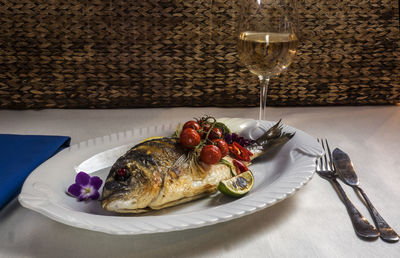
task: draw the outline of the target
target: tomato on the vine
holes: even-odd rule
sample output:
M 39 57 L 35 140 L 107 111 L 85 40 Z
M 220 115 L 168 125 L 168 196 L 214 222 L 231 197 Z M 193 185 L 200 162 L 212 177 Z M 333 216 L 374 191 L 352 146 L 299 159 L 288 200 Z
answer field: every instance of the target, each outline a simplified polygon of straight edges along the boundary
M 214 139 L 213 142 L 217 144 L 216 146 L 220 149 L 222 157 L 224 157 L 229 154 L 229 149 L 228 145 L 225 140 L 221 139 Z
M 187 121 L 183 126 L 183 130 L 187 128 L 191 128 L 196 130 L 197 131 L 201 129 L 201 127 L 199 123 L 195 121 L 191 120 L 189 121 Z
M 214 127 L 212 129 L 211 128 L 212 124 L 204 123 L 200 131 L 201 133 L 201 137 L 204 139 L 207 134 L 208 133 L 209 133 L 208 138 L 210 140 L 222 138 L 223 134 L 222 135 L 222 130 L 218 128 Z M 211 129 L 211 131 L 209 130 Z
M 211 126 L 211 124 L 207 123 L 203 123 L 202 125 L 202 129 L 206 132 L 208 132 L 210 130 Z
M 207 121 L 206 117 L 203 117 L 197 120 L 197 122 L 202 126 L 207 123 Z
M 222 138 L 222 133 L 221 129 L 217 128 L 213 127 L 215 128 L 212 128 L 212 130 L 209 135 L 209 139 L 211 140 L 218 139 Z
M 221 160 L 222 156 L 220 149 L 216 146 L 212 145 L 207 145 L 203 147 L 200 154 L 200 157 L 203 162 L 207 164 L 214 164 L 218 163 Z
M 210 130 L 211 126 L 210 124 L 206 123 L 202 123 L 200 133 L 202 139 L 204 139 L 208 131 Z
M 180 135 L 180 142 L 183 147 L 190 148 L 190 149 L 195 147 L 200 143 L 201 139 L 200 135 L 199 134 L 195 129 L 191 128 L 187 128 L 183 130 Z

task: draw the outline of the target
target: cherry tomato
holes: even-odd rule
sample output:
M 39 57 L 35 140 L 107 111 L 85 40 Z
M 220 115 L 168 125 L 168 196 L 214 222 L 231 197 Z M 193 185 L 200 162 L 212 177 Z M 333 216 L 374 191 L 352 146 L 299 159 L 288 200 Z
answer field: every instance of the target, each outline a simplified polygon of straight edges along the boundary
M 206 119 L 204 118 L 202 118 L 197 121 L 202 127 L 206 122 Z
M 191 128 L 196 130 L 196 131 L 201 129 L 201 128 L 200 124 L 195 121 L 191 120 L 189 121 L 187 121 L 183 126 L 183 130 L 187 128 Z
M 211 124 L 207 123 L 203 123 L 202 127 L 203 131 L 208 132 L 210 130 L 211 126 Z
M 192 148 L 196 147 L 199 144 L 201 139 L 199 134 L 195 129 L 191 128 L 187 128 L 183 130 L 180 135 L 180 141 L 181 145 L 187 148 Z
M 220 149 L 222 157 L 224 157 L 229 154 L 229 149 L 228 145 L 225 140 L 221 139 L 216 139 L 212 141 L 216 143 L 218 148 Z
M 221 159 L 222 157 L 220 149 L 216 146 L 212 145 L 207 145 L 203 147 L 200 154 L 200 157 L 203 162 L 207 164 L 214 164 L 218 163 Z
M 211 125 L 207 123 L 203 123 L 200 131 L 200 135 L 202 139 L 204 139 L 208 131 L 210 130 L 211 126 Z
M 213 127 L 215 128 L 212 128 L 212 130 L 209 135 L 209 139 L 211 140 L 218 139 L 222 138 L 222 133 L 221 129 L 217 128 Z

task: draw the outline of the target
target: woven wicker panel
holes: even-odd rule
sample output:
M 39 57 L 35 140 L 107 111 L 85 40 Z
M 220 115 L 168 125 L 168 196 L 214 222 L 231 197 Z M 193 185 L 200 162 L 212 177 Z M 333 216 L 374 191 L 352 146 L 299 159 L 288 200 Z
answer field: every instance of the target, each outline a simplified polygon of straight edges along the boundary
M 235 25 L 235 0 L 149 0 L 145 1 L 117 0 L 64 1 L 58 0 L 0 0 L 0 108 L 109 108 L 177 106 L 257 106 L 259 91 L 258 80 L 239 63 L 236 50 Z M 399 26 L 398 0 L 340 0 L 328 1 L 304 0 L 300 2 L 301 45 L 296 60 L 285 74 L 271 80 L 268 101 L 269 105 L 391 104 L 400 103 Z

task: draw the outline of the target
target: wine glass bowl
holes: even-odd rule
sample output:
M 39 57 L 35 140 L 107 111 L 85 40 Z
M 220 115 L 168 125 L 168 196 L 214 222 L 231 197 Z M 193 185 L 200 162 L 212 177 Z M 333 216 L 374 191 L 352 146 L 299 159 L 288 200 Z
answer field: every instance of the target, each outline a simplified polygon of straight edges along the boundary
M 296 34 L 268 32 L 258 32 L 246 31 L 241 33 L 238 43 L 239 54 L 241 62 L 250 70 L 250 72 L 258 76 L 267 76 L 269 77 L 278 75 L 290 65 L 296 53 L 297 45 L 297 39 L 295 35 Z
M 297 9 L 295 0 L 239 0 L 238 41 L 238 52 L 241 63 L 248 68 L 250 72 L 258 76 L 260 81 L 260 109 L 259 120 L 265 120 L 265 111 L 267 96 L 268 85 L 271 77 L 279 75 L 291 64 L 296 52 L 298 44 L 298 39 L 296 35 L 297 25 Z

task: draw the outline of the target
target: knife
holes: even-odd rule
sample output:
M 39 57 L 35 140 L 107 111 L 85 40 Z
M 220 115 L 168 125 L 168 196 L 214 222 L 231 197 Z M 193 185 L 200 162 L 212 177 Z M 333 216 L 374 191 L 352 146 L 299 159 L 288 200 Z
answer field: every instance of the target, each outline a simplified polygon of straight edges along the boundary
M 374 221 L 376 226 L 380 233 L 380 237 L 384 240 L 390 242 L 395 242 L 399 241 L 399 236 L 388 224 L 381 216 L 372 204 L 363 189 L 359 188 L 359 180 L 349 156 L 344 152 L 338 148 L 333 151 L 332 156 L 334 165 L 343 182 L 352 187 L 357 191 L 359 191 L 367 204 L 367 207 Z

